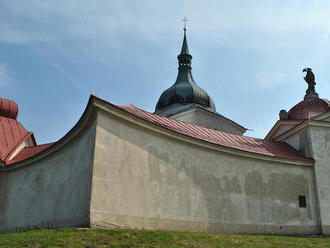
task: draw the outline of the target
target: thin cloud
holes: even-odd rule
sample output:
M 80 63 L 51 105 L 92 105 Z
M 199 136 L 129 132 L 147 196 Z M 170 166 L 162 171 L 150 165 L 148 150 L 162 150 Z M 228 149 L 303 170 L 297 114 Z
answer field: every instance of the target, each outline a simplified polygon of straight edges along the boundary
M 330 31 L 330 23 L 329 23 L 325 32 L 324 43 L 325 45 L 327 43 Z
M 14 81 L 13 77 L 13 73 L 6 64 L 2 63 L 0 63 L 0 85 L 5 85 L 9 83 L 13 83 Z
M 262 90 L 268 90 L 266 91 L 272 90 L 279 85 L 282 84 L 287 81 L 286 76 L 286 74 L 280 72 L 272 71 L 269 67 L 269 70 L 265 70 L 261 72 L 258 73 L 257 78 L 258 85 L 261 91 Z
M 136 3 L 122 1 L 118 2 L 112 1 L 85 1 L 81 0 L 69 1 L 60 0 L 52 1 L 26 0 L 18 4 L 14 1 L 0 1 L 0 28 L 2 32 L 0 40 L 4 42 L 22 43 L 47 42 L 56 42 L 69 39 L 92 39 L 101 37 L 111 39 L 118 35 L 131 33 L 143 39 L 152 40 L 162 32 L 166 34 L 175 27 L 181 27 L 181 18 L 187 14 L 191 21 L 188 25 L 196 32 L 203 32 L 204 37 L 209 30 L 219 34 L 223 31 L 236 32 L 256 30 L 269 33 L 280 30 L 283 36 L 290 35 L 291 31 L 323 28 L 329 12 L 329 5 L 326 1 L 321 5 L 315 5 L 312 9 L 306 8 L 306 4 L 301 1 L 284 2 L 286 7 L 284 8 L 276 0 L 276 3 L 266 2 L 255 4 L 255 1 L 248 1 L 240 2 L 213 1 L 207 4 L 196 2 L 184 1 L 180 3 L 176 1 L 157 2 L 143 1 Z M 180 9 L 174 15 L 167 15 L 174 9 Z M 226 13 L 222 14 L 225 9 Z
M 84 89 L 78 81 L 63 67 L 59 64 L 55 63 L 51 63 L 52 68 L 54 68 L 66 81 L 67 82 L 77 89 L 84 93 L 88 92 L 88 91 Z

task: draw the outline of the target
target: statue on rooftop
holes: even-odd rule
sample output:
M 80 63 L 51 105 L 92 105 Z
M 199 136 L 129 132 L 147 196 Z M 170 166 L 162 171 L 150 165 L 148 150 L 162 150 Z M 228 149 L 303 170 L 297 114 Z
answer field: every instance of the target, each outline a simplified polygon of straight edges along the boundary
M 313 73 L 311 68 L 305 68 L 304 67 L 303 72 L 306 72 L 306 77 L 305 75 L 304 79 L 308 85 L 308 89 L 306 90 L 306 94 L 304 99 L 318 98 L 318 94 L 315 91 L 315 83 L 316 85 L 315 78 L 314 73 Z

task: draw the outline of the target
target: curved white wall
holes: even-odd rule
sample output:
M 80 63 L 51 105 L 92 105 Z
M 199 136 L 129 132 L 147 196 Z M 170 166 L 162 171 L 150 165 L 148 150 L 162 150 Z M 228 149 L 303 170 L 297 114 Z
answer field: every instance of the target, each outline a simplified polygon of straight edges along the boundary
M 16 169 L 0 172 L 0 232 L 16 231 L 24 229 L 57 227 L 80 226 L 85 226 L 89 224 L 89 215 L 91 175 L 93 161 L 95 138 L 95 123 L 89 125 L 87 129 L 81 132 L 75 137 L 57 150 L 45 157 L 31 164 L 25 165 Z
M 133 122 L 120 119 L 104 111 L 99 111 L 97 119 L 97 128 L 91 204 L 91 226 L 154 229 L 254 233 L 318 233 L 319 220 L 314 191 L 313 167 L 294 165 L 230 155 L 225 153 L 175 139 L 137 125 Z M 307 199 L 307 208 L 298 208 L 298 195 L 305 195 Z

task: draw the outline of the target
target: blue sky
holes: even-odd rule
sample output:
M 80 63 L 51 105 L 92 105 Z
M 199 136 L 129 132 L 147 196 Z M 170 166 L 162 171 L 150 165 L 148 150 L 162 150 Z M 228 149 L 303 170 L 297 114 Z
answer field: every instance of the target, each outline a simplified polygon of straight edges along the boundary
M 116 104 L 122 105 L 133 104 L 152 113 L 161 93 L 175 82 L 177 71 L 177 55 L 180 51 L 182 40 L 182 18 L 186 16 L 189 20 L 187 33 L 190 52 L 193 57 L 193 74 L 196 82 L 210 94 L 215 101 L 218 112 L 250 129 L 248 136 L 263 137 L 277 120 L 279 109 L 288 109 L 303 99 L 306 87 L 301 70 L 307 66 L 313 68 L 316 78 L 316 89 L 321 98 L 330 98 L 330 48 L 329 44 L 330 22 L 330 2 L 325 0 L 255 1 L 247 0 L 235 1 L 187 1 L 169 0 L 165 1 L 55 0 L 0 0 L 0 82 L 1 96 L 15 100 L 19 105 L 19 120 L 30 131 L 34 132 L 39 143 L 56 141 L 68 132 L 80 117 L 91 93 Z

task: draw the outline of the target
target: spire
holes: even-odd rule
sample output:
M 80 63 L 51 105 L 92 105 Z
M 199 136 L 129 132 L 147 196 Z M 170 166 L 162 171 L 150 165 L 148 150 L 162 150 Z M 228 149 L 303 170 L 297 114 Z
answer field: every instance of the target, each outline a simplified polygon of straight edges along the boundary
M 177 78 L 176 83 L 179 83 L 196 84 L 191 74 L 191 65 L 192 57 L 189 53 L 187 42 L 186 33 L 186 26 L 184 26 L 184 35 L 182 47 L 181 52 L 178 56 L 178 62 L 179 66 L 178 70 L 178 74 Z
M 184 36 L 181 52 L 181 54 L 189 54 L 189 51 L 187 43 L 186 32 L 186 28 L 184 26 Z
M 191 65 L 192 57 L 189 53 L 186 34 L 186 23 L 183 28 L 184 34 L 181 53 L 177 56 L 178 60 L 178 74 L 175 83 L 168 89 L 163 92 L 156 106 L 155 113 L 165 115 L 171 115 L 175 113 L 179 112 L 183 110 L 183 108 L 187 109 L 196 106 L 206 109 L 210 111 L 215 112 L 215 107 L 213 101 L 209 96 L 206 91 L 199 87 L 195 82 L 192 75 L 191 70 Z M 185 22 L 188 20 L 184 17 L 183 21 Z
M 191 68 L 191 63 L 192 57 L 189 53 L 188 45 L 187 43 L 186 30 L 186 26 L 184 26 L 184 35 L 181 52 L 178 56 L 179 68 L 179 73 L 183 71 L 183 70 L 187 71 L 187 68 L 190 72 Z
M 184 36 L 181 52 L 181 54 L 189 54 L 189 51 L 187 43 L 186 32 L 187 29 L 186 28 L 187 21 L 189 21 L 186 17 L 181 20 L 184 22 L 183 32 L 184 30 Z

